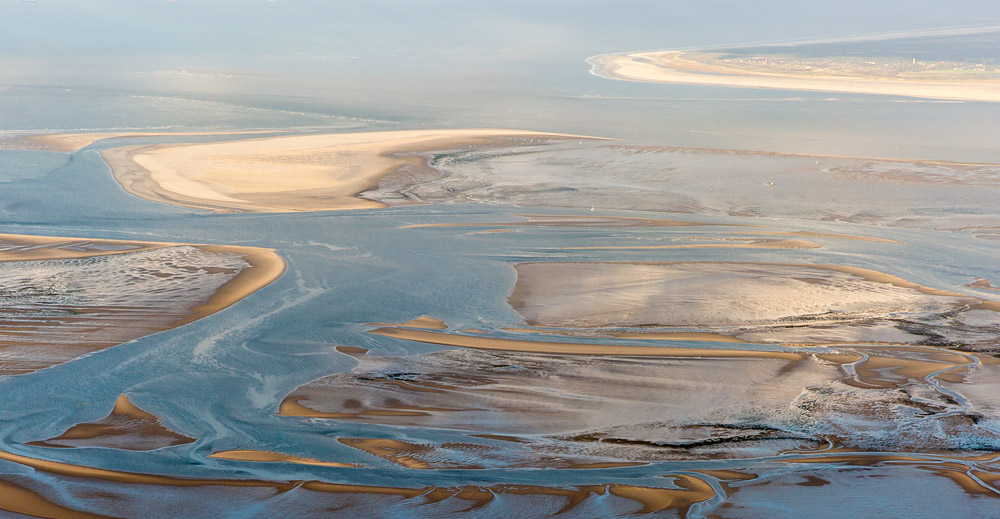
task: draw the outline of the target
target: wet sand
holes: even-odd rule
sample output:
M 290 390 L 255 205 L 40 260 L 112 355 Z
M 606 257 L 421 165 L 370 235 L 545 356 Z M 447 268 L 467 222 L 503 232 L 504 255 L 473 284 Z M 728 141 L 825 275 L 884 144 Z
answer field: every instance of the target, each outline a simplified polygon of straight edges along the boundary
M 804 359 L 804 353 L 778 351 L 722 349 L 615 345 L 503 339 L 399 328 L 377 328 L 369 333 L 421 342 L 475 349 L 553 354 L 560 355 L 604 355 L 646 357 L 670 357 L 737 358 L 763 358 L 782 359 L 793 363 Z
M 127 138 L 177 136 L 239 135 L 248 135 L 280 133 L 284 130 L 262 130 L 260 131 L 231 131 L 209 132 L 148 132 L 144 131 L 130 132 L 105 132 L 45 134 L 25 135 L 13 140 L 9 144 L 15 147 L 20 147 L 70 153 L 77 151 L 98 141 L 110 139 Z
M 651 245 L 641 246 L 637 245 L 576 247 L 565 247 L 561 250 L 614 250 L 618 249 L 629 250 L 655 250 L 678 249 L 721 248 L 752 249 L 818 249 L 823 246 L 818 243 L 806 240 L 789 239 L 783 240 L 768 240 L 751 240 L 741 243 L 701 243 L 670 245 Z
M 890 95 L 936 99 L 981 101 L 1000 102 L 1000 84 L 993 82 L 956 81 L 950 82 L 903 80 L 878 80 L 855 77 L 807 77 L 788 74 L 766 74 L 702 63 L 692 59 L 698 55 L 681 51 L 654 51 L 619 54 L 605 54 L 591 57 L 587 60 L 592 66 L 592 73 L 604 78 L 645 82 L 711 85 L 732 87 Z
M 0 235 L 0 281 L 5 285 L 7 306 L 0 310 L 4 322 L 0 328 L 0 346 L 5 354 L 0 368 L 2 374 L 23 374 L 67 361 L 82 355 L 160 331 L 178 327 L 226 308 L 278 278 L 284 270 L 284 262 L 273 250 L 250 247 L 164 243 L 14 235 Z
M 266 490 L 271 496 L 295 490 L 292 500 L 301 501 L 298 509 L 329 513 L 345 506 L 344 500 L 355 506 L 365 501 L 367 508 L 391 510 L 395 503 L 391 498 L 401 499 L 413 513 L 419 513 L 424 505 L 440 511 L 443 504 L 457 512 L 474 510 L 485 506 L 497 499 L 548 514 L 559 514 L 588 506 L 590 499 L 607 500 L 609 495 L 622 500 L 614 506 L 624 506 L 639 513 L 673 510 L 683 516 L 692 505 L 713 498 L 716 493 L 707 481 L 693 475 L 665 474 L 664 484 L 674 488 L 636 486 L 618 483 L 575 486 L 506 485 L 442 487 L 399 487 L 330 483 L 319 481 L 272 481 L 249 479 L 210 479 L 184 478 L 104 469 L 51 461 L 0 451 L 0 459 L 74 481 L 105 481 L 118 485 L 103 487 L 104 507 L 81 495 L 58 494 L 57 500 L 82 499 L 99 508 L 110 508 L 108 515 L 75 510 L 16 483 L 17 475 L 0 475 L 0 510 L 47 518 L 60 519 L 119 517 L 123 512 L 132 517 L 137 515 L 123 511 L 123 505 L 136 504 L 117 486 L 125 483 L 133 492 L 150 485 L 146 491 L 169 497 L 169 502 L 186 510 L 199 509 L 198 500 L 209 497 L 195 490 L 201 488 L 211 489 L 210 497 L 227 508 L 243 503 L 254 489 Z M 144 513 L 168 511 L 146 502 L 141 508 Z
M 115 179 L 130 193 L 151 200 L 178 205 L 211 209 L 218 212 L 285 212 L 359 209 L 387 207 L 384 203 L 359 197 L 360 193 L 374 188 L 383 177 L 403 170 L 424 171 L 430 169 L 420 152 L 443 151 L 480 146 L 511 146 L 533 144 L 562 139 L 594 139 L 590 137 L 512 130 L 428 130 L 423 131 L 370 132 L 278 137 L 212 143 L 123 147 L 103 151 L 102 156 L 112 169 Z
M 485 223 L 455 223 L 423 224 L 411 225 L 403 227 L 407 229 L 420 228 L 449 227 L 503 227 L 516 226 L 573 228 L 571 227 L 598 228 L 641 227 L 682 227 L 715 226 L 747 227 L 749 225 L 709 223 L 705 222 L 651 218 L 579 215 L 535 215 L 525 214 L 517 216 L 527 218 L 527 221 L 515 222 Z M 752 225 L 748 227 L 757 227 Z
M 585 263 L 539 262 L 515 264 L 518 279 L 507 302 L 531 325 L 568 330 L 637 328 L 647 332 L 675 332 L 670 327 L 683 327 L 732 336 L 751 342 L 834 343 L 849 341 L 879 341 L 873 337 L 884 337 L 880 342 L 913 342 L 921 339 L 896 329 L 901 316 L 914 323 L 934 323 L 940 314 L 996 309 L 997 302 L 917 284 L 893 275 L 863 268 L 823 264 L 726 262 L 599 262 Z M 880 336 L 874 326 L 884 327 Z
M 94 422 L 75 425 L 59 436 L 42 441 L 30 442 L 29 445 L 63 448 L 86 446 L 104 447 L 129 450 L 149 450 L 190 443 L 196 439 L 178 433 L 165 427 L 158 417 L 135 406 L 126 395 L 121 395 L 117 401 L 111 413 L 104 419 Z

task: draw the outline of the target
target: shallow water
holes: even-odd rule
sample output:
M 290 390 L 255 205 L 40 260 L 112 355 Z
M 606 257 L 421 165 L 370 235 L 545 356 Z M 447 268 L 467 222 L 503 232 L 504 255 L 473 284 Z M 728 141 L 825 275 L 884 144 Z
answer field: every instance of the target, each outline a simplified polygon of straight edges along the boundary
M 626 83 L 591 76 L 583 59 L 599 52 L 720 44 L 913 27 L 917 22 L 972 23 L 932 2 L 918 2 L 886 23 L 883 8 L 861 5 L 869 15 L 791 13 L 799 26 L 769 14 L 781 3 L 734 8 L 734 15 L 706 25 L 703 4 L 658 7 L 635 24 L 607 24 L 608 10 L 590 5 L 571 16 L 550 5 L 537 26 L 489 22 L 490 8 L 462 8 L 456 24 L 419 9 L 407 24 L 389 23 L 380 39 L 321 24 L 329 54 L 295 54 L 296 33 L 266 49 L 209 41 L 214 57 L 183 60 L 197 42 L 172 38 L 179 52 L 146 48 L 150 62 L 103 49 L 99 68 L 63 67 L 48 54 L 49 71 L 7 66 L 0 78 L 0 148 L 18 133 L 63 130 L 274 130 L 339 131 L 422 128 L 502 127 L 596 135 L 619 141 L 446 152 L 430 158 L 438 178 L 389 177 L 364 196 L 402 205 L 380 210 L 283 214 L 214 214 L 134 198 L 116 184 L 98 152 L 116 145 L 217 140 L 213 136 L 136 138 L 100 142 L 74 153 L 0 149 L 0 231 L 9 233 L 275 248 L 288 264 L 283 277 L 218 314 L 24 375 L 0 377 L 0 510 L 48 516 L 201 517 L 511 515 L 702 517 L 992 516 L 1000 493 L 1000 404 L 996 392 L 998 291 L 997 110 L 996 104 Z M 116 260 L 46 262 L 59 278 L 82 284 L 64 297 L 106 303 L 157 297 L 137 283 L 87 281 L 129 269 Z M 512 294 L 533 288 L 517 269 L 541 264 L 542 289 L 527 308 Z M 296 13 L 291 2 L 272 2 L 279 15 L 248 6 L 244 21 L 269 22 Z M 0 35 L 18 49 L 36 20 L 19 4 L 16 29 Z M 910 285 L 810 267 L 816 264 L 855 267 L 896 276 Z M 3 263 L 2 277 L 35 287 L 21 263 Z M 416 330 L 400 324 L 425 315 L 445 323 L 442 330 Z M 227 10 L 213 3 L 192 20 L 208 24 Z M 342 29 L 371 8 L 360 6 L 337 18 Z M 646 348 L 656 356 L 608 354 L 618 347 Z M 989 20 L 996 8 L 979 5 L 974 23 Z M 563 345 L 589 354 L 557 355 L 543 351 Z M 121 413 L 122 394 L 140 411 Z M 236 450 L 249 460 L 211 456 Z M 63 50 L 61 35 L 42 48 Z M 622 270 L 644 273 L 624 284 Z M 463 74 L 475 62 L 483 73 Z

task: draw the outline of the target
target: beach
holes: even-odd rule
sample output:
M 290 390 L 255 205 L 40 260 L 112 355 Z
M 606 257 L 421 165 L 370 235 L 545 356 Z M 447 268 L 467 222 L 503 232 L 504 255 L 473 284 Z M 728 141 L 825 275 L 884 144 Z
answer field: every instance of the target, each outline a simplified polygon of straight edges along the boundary
M 1000 83 L 994 82 L 955 81 L 875 80 L 847 76 L 835 77 L 805 77 L 788 74 L 774 74 L 754 73 L 738 69 L 702 63 L 691 59 L 686 51 L 658 51 L 600 55 L 589 58 L 591 73 L 606 78 L 632 81 L 723 86 L 728 87 L 861 94 L 871 94 L 949 100 L 985 101 L 994 102 L 1000 101 Z

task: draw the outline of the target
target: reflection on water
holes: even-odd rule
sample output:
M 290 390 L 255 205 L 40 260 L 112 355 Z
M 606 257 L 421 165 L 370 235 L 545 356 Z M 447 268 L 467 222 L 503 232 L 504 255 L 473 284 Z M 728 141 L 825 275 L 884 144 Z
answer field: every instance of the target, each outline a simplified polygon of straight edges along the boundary
M 374 34 L 332 30 L 320 15 L 304 17 L 321 27 L 191 61 L 199 42 L 183 41 L 178 56 L 153 50 L 133 5 L 123 9 L 121 34 L 152 54 L 147 64 L 103 49 L 104 60 L 62 63 L 63 39 L 101 28 L 83 23 L 40 50 L 46 68 L 6 57 L 0 79 L 0 148 L 12 146 L 23 132 L 82 130 L 123 133 L 266 129 L 315 132 L 443 128 L 518 128 L 620 139 L 448 150 L 422 156 L 432 168 L 387 176 L 362 196 L 374 201 L 427 203 L 336 213 L 215 214 L 132 197 L 115 183 L 99 153 L 114 146 L 216 141 L 219 136 L 149 136 L 97 142 L 75 152 L 0 149 L 0 291 L 0 510 L 37 517 L 596 517 L 757 517 L 994 516 L 1000 494 L 1000 385 L 996 194 L 998 105 L 612 82 L 587 74 L 585 56 L 622 49 L 708 45 L 713 38 L 803 37 L 822 28 L 871 29 L 889 8 L 865 6 L 876 22 L 812 15 L 798 28 L 758 5 L 729 7 L 752 18 L 705 16 L 705 7 L 672 3 L 632 24 L 610 23 L 605 7 L 531 7 L 545 22 L 524 28 L 486 7 L 462 6 L 452 20 L 426 8 L 396 6 L 414 16 Z M 6 33 L 32 41 L 31 7 L 50 14 L 65 7 L 55 1 L 3 9 Z M 302 8 L 290 1 L 245 7 L 244 20 L 271 24 Z M 229 6 L 173 2 L 162 19 L 203 8 L 200 25 L 230 15 Z M 327 55 L 291 53 L 297 39 L 321 32 L 330 44 Z M 916 1 L 892 19 L 904 30 L 930 3 Z M 704 19 L 713 24 L 668 31 L 662 24 Z M 971 23 L 934 3 L 935 19 Z M 345 6 L 344 21 L 372 8 Z M 978 6 L 976 24 L 996 10 Z M 264 61 L 242 64 L 247 51 Z

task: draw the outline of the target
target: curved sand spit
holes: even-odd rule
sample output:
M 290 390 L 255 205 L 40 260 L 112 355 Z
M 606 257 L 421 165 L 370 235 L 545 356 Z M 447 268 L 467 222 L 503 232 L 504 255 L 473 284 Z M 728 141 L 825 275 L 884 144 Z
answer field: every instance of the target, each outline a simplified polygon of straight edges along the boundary
M 693 59 L 690 52 L 666 50 L 657 51 L 598 55 L 586 60 L 592 65 L 592 74 L 611 79 L 647 82 L 711 85 L 732 87 L 890 95 L 936 99 L 1000 102 L 1000 83 L 994 82 L 952 81 L 879 80 L 851 77 L 805 77 L 788 74 L 771 74 L 755 73 L 728 67 L 701 63 Z
M 429 130 L 286 136 L 211 143 L 123 147 L 104 151 L 102 155 L 112 169 L 115 179 L 130 193 L 151 200 L 185 206 L 208 208 L 216 211 L 277 212 L 339 210 L 386 207 L 384 203 L 357 197 L 359 193 L 375 188 L 382 177 L 408 167 L 418 171 L 428 169 L 425 160 L 417 153 L 486 145 L 530 144 L 555 139 L 592 139 L 588 137 L 515 130 L 476 129 L 472 130 Z

